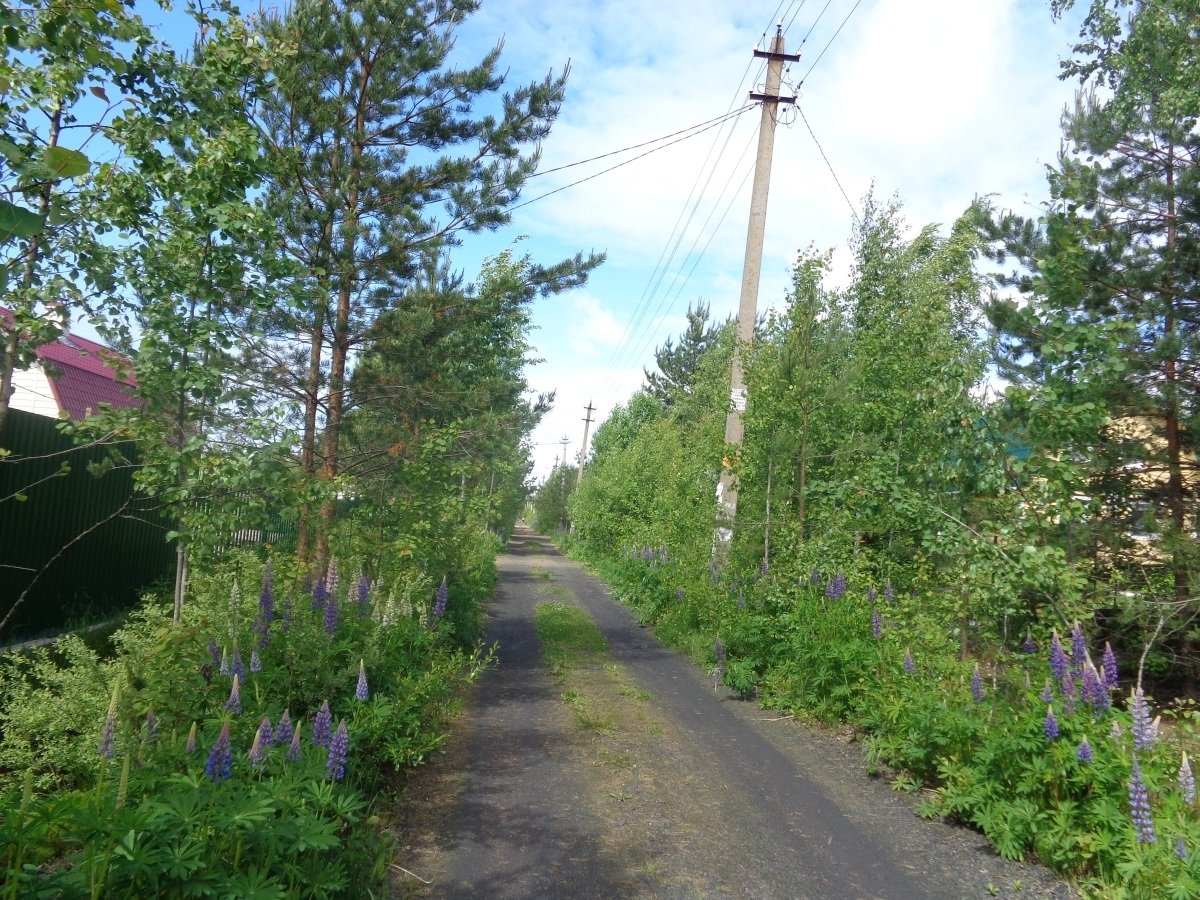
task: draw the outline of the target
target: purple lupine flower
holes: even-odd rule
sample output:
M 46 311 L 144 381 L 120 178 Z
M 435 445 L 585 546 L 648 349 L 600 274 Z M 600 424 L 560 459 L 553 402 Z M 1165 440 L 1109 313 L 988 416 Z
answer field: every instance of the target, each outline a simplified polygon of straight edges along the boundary
M 249 669 L 250 673 L 259 673 L 262 669 L 262 662 L 257 648 L 252 651 Z
M 1094 758 L 1093 750 L 1088 741 L 1085 735 L 1079 745 L 1077 751 L 1077 758 L 1080 763 L 1084 765 L 1088 765 L 1092 763 Z
M 331 781 L 339 781 L 344 778 L 349 742 L 347 727 L 344 719 L 340 719 L 338 727 L 329 743 L 327 759 L 327 774 Z
M 1073 672 L 1069 669 L 1063 673 L 1060 685 L 1060 690 L 1065 700 L 1069 700 L 1073 702 L 1077 697 L 1077 684 Z
M 1040 695 L 1041 702 L 1046 703 L 1051 703 L 1054 698 L 1054 692 L 1050 682 L 1047 680 Z
M 871 628 L 873 637 L 878 640 L 883 636 L 883 624 L 881 612 L 877 607 L 872 609 L 871 620 Z
M 1063 682 L 1060 687 L 1061 688 L 1063 713 L 1066 715 L 1071 715 L 1075 712 L 1077 695 L 1075 682 L 1072 673 L 1069 671 L 1064 674 Z
M 746 609 L 746 602 L 743 590 L 739 589 L 737 597 L 737 604 L 740 609 Z
M 873 586 L 868 586 L 866 593 L 867 600 L 873 604 L 877 602 L 877 595 L 875 590 Z
M 359 701 L 366 701 L 369 696 L 369 691 L 367 679 L 365 673 L 365 668 L 362 660 L 360 658 L 360 667 L 355 692 L 355 698 Z
M 1100 684 L 1099 676 L 1092 664 L 1088 661 L 1081 672 L 1081 700 L 1096 707 L 1097 703 L 1097 696 L 1103 694 Z
M 725 647 L 719 636 L 715 640 L 713 649 L 716 665 L 714 672 L 715 680 L 719 683 L 723 678 L 726 672 L 726 664 L 727 660 Z
M 280 622 L 280 630 L 285 633 L 289 631 L 291 625 L 294 619 L 292 600 L 286 595 L 281 605 Z
M 323 616 L 323 627 L 325 632 L 330 635 L 336 634 L 338 627 L 339 616 L 338 603 L 335 595 L 330 594 L 327 599 Z
M 229 779 L 232 774 L 232 761 L 233 757 L 230 739 L 230 729 L 229 722 L 225 721 L 218 737 L 211 750 L 205 768 L 205 773 L 210 780 L 217 783 Z
M 326 573 L 325 584 L 325 589 L 328 596 L 336 595 L 339 582 L 339 570 L 336 558 L 330 558 Z
M 258 647 L 267 647 L 270 637 L 270 626 L 274 619 L 273 573 L 270 561 L 264 565 L 263 576 L 263 584 L 259 601 L 259 614 L 254 627 L 259 636 L 257 643 Z
M 1136 754 L 1134 754 L 1129 785 L 1129 797 L 1132 822 L 1140 843 L 1154 843 L 1156 838 L 1147 789 L 1143 781 L 1140 765 Z
M 845 593 L 847 588 L 846 579 L 843 573 L 838 571 L 831 579 L 825 590 L 825 596 L 827 599 L 834 600 L 840 599 Z
M 1196 783 L 1186 751 L 1182 755 L 1181 763 L 1178 775 L 1178 781 L 1181 793 L 1185 801 L 1189 806 L 1194 804 L 1196 797 Z
M 280 719 L 273 735 L 273 743 L 278 744 L 290 743 L 293 735 L 293 729 L 290 717 L 289 711 L 285 710 Z
M 1181 860 L 1186 860 L 1188 857 L 1185 839 L 1181 834 L 1177 839 L 1175 847 L 1175 855 Z
M 266 759 L 266 752 L 265 745 L 268 741 L 264 740 L 263 726 L 261 723 L 259 727 L 256 731 L 248 757 L 254 768 L 258 769 L 262 767 Z
M 263 569 L 263 582 L 260 597 L 259 608 L 261 620 L 268 625 L 274 620 L 273 566 L 271 562 L 267 561 Z
M 230 665 L 227 650 L 223 648 L 221 654 L 221 659 L 218 671 L 221 676 L 226 676 L 230 675 Z
M 894 604 L 895 598 L 893 588 L 890 581 L 885 585 L 884 592 L 884 598 L 887 604 L 890 605 Z
M 314 612 L 322 610 L 327 606 L 329 595 L 325 581 L 322 577 L 313 585 L 311 594 L 312 598 L 311 603 L 311 608 Z
M 677 602 L 681 602 L 684 600 L 685 594 L 683 587 L 678 587 L 675 592 L 675 599 Z
M 1110 691 L 1117 687 L 1119 674 L 1117 660 L 1109 642 L 1106 642 L 1102 662 L 1103 684 L 1105 689 Z
M 1087 658 L 1087 650 L 1085 637 L 1080 624 L 1077 620 L 1073 625 L 1072 637 L 1071 665 L 1076 673 L 1081 672 Z
M 285 755 L 286 762 L 295 762 L 300 758 L 301 752 L 301 737 L 302 725 L 298 724 L 293 732 L 289 747 Z
M 230 674 L 235 677 L 243 681 L 245 680 L 245 667 L 239 650 L 235 645 L 230 664 Z
M 985 695 L 983 679 L 979 666 L 975 665 L 971 680 L 971 691 L 972 697 L 975 703 L 982 703 L 985 699 Z
M 370 602 L 370 582 L 365 574 L 361 574 L 358 579 L 356 591 L 358 604 L 361 615 L 366 616 L 368 613 Z
M 1052 633 L 1050 656 L 1050 667 L 1055 679 L 1061 682 L 1067 670 L 1067 658 L 1056 629 Z
M 194 753 L 197 747 L 197 723 L 193 720 L 185 744 L 185 754 L 189 756 Z
M 225 710 L 235 715 L 240 715 L 242 711 L 240 696 L 240 678 L 235 674 L 232 679 L 231 689 L 229 697 L 224 706 Z
M 222 663 L 222 652 L 215 639 L 211 639 L 207 648 L 211 659 L 211 664 L 215 670 L 220 667 Z
M 324 701 L 313 721 L 311 741 L 315 746 L 328 746 L 330 737 L 331 717 L 328 701 Z
M 1020 652 L 1031 655 L 1036 653 L 1038 650 L 1038 646 L 1032 637 L 1031 631 L 1028 629 L 1024 640 L 1020 647 Z
M 147 711 L 143 726 L 143 732 L 146 741 L 154 741 L 157 735 L 157 720 L 152 708 Z
M 110 707 L 105 719 L 101 737 L 98 748 L 99 754 L 106 759 L 111 759 L 113 755 L 115 746 L 115 739 L 116 717 L 115 708 Z
M 1120 723 L 1117 719 L 1113 719 L 1110 731 L 1110 737 L 1115 740 L 1122 738 L 1123 732 Z
M 1044 722 L 1044 733 L 1047 741 L 1055 741 L 1060 735 L 1060 729 L 1057 720 L 1054 715 L 1052 706 L 1048 706 L 1048 710 Z
M 904 671 L 910 675 L 915 674 L 916 669 L 916 665 L 910 650 L 906 649 L 904 658 L 902 664 Z
M 810 570 L 809 582 L 810 586 L 816 586 L 820 584 L 822 580 L 821 575 L 817 567 L 815 566 Z
M 1090 690 L 1094 715 L 1098 718 L 1104 715 L 1111 707 L 1112 703 L 1110 695 L 1103 685 L 1103 675 L 1096 670 L 1095 666 L 1089 662 L 1084 673 L 1084 690 L 1085 694 Z
M 437 590 L 433 614 L 434 622 L 440 621 L 446 611 L 449 597 L 447 577 L 444 576 Z
M 259 731 L 262 735 L 262 739 L 265 744 L 270 744 L 275 743 L 273 730 L 271 721 L 269 716 L 264 715 L 259 726 Z
M 1154 731 L 1151 724 L 1149 708 L 1141 687 L 1139 685 L 1131 695 L 1131 700 L 1129 708 L 1132 718 L 1132 727 L 1134 747 L 1138 750 L 1145 750 L 1153 746 L 1155 737 Z

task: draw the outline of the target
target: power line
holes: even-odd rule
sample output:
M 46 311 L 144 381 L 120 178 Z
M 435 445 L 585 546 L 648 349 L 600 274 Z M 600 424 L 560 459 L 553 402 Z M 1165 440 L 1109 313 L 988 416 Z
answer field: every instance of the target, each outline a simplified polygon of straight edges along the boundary
M 783 29 L 783 33 L 786 35 L 794 23 L 800 12 L 803 8 L 807 0 L 801 0 L 792 14 L 791 18 L 787 24 Z
M 695 258 L 691 267 L 670 300 L 671 303 L 677 302 L 719 231 L 725 219 L 737 200 L 754 170 L 753 163 L 747 169 L 737 189 L 730 198 L 699 254 Z M 639 356 L 648 349 L 648 340 L 644 338 L 634 357 Z M 655 315 L 657 315 L 665 304 L 661 304 Z M 711 220 L 712 211 L 708 218 Z M 753 140 L 753 132 L 750 139 Z M 732 172 L 729 180 L 732 180 Z
M 831 4 L 833 0 L 826 0 L 825 4 L 822 8 L 820 12 L 811 24 L 803 39 L 801 41 L 799 46 L 802 47 L 807 41 Z
M 715 123 L 745 111 L 754 104 L 749 104 L 735 113 L 729 112 L 697 124 L 654 139 L 649 140 L 617 150 L 610 151 L 593 157 L 533 173 L 529 179 L 585 164 L 660 142 Z
M 675 144 L 696 136 L 721 125 L 753 108 L 755 104 L 749 104 L 735 112 L 720 118 L 705 127 L 687 134 L 617 164 L 518 204 L 508 207 L 506 212 L 511 212 L 555 194 L 594 179 Z
M 672 234 L 673 244 L 669 240 L 670 253 L 665 246 L 648 284 L 639 301 L 640 306 L 636 316 L 624 333 L 622 341 L 611 355 L 609 369 L 615 369 L 644 331 L 648 331 L 652 326 L 654 319 L 663 309 L 665 298 L 659 301 L 652 314 L 648 316 L 654 301 L 681 246 L 716 171 L 717 166 L 724 155 L 734 133 L 731 129 L 726 136 L 720 152 L 714 162 L 694 203 L 690 202 L 681 213 L 680 218 L 684 220 L 681 229 L 678 220 Z M 681 268 L 686 264 L 699 238 L 698 234 L 681 264 Z M 719 203 L 728 187 L 731 174 L 715 203 Z M 746 153 L 745 147 L 742 152 L 742 159 Z M 750 141 L 754 140 L 752 131 Z
M 830 39 L 804 75 L 797 86 L 797 88 L 802 87 L 810 74 L 823 57 L 863 0 L 857 0 Z
M 716 136 L 697 172 L 687 198 L 660 253 L 647 285 L 643 290 L 635 314 L 609 358 L 607 369 L 611 373 L 627 348 L 633 340 L 665 275 L 665 270 L 659 273 L 665 259 L 668 266 L 673 259 L 693 218 L 705 191 L 728 146 L 733 131 L 729 132 L 710 170 L 709 164 L 720 137 Z M 730 101 L 730 110 L 736 105 L 755 62 L 753 56 L 748 63 Z M 783 7 L 784 2 L 780 1 L 770 21 L 775 21 Z M 760 43 L 765 39 L 770 28 L 770 23 L 760 37 Z M 709 173 L 701 187 L 701 177 L 707 168 Z M 765 69 L 765 61 L 760 67 L 759 77 Z M 698 187 L 701 195 L 696 197 Z
M 859 217 L 856 209 L 849 197 L 821 144 L 817 138 L 801 107 L 797 103 L 795 107 L 826 164 L 834 180 L 850 210 L 855 221 L 859 221 Z

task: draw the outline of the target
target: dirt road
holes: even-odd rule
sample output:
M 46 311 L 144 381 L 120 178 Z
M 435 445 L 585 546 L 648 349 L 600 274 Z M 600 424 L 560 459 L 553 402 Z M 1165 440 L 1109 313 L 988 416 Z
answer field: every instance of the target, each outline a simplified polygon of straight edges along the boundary
M 966 830 L 920 821 L 910 800 L 864 774 L 859 747 L 735 699 L 687 660 L 662 646 L 593 578 L 528 530 L 519 530 L 500 561 L 501 583 L 489 610 L 488 638 L 499 645 L 499 663 L 477 684 L 445 753 L 413 779 L 403 811 L 394 895 L 466 898 L 889 898 L 911 900 L 1001 897 L 1073 897 L 1072 891 L 1040 868 L 1007 863 L 990 854 L 982 837 Z M 576 604 L 590 614 L 609 644 L 608 656 L 555 678 L 540 655 L 533 615 L 539 603 Z

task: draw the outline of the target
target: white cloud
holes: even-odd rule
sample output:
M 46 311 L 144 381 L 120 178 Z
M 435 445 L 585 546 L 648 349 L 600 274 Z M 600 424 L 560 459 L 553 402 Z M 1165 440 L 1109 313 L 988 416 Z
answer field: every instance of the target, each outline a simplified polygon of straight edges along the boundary
M 568 327 L 570 348 L 593 360 L 607 355 L 619 344 L 625 332 L 625 327 L 600 299 L 587 291 L 578 291 L 569 298 L 569 303 L 573 310 Z
M 1074 25 L 1053 22 L 1043 0 L 923 0 L 864 0 L 804 84 L 800 96 L 803 111 L 853 205 L 874 185 L 881 200 L 898 194 L 911 224 L 950 223 L 976 195 L 997 193 L 997 202 L 1026 211 L 1044 195 L 1043 165 L 1058 149 L 1058 115 L 1072 88 L 1057 81 L 1058 59 L 1073 41 Z M 574 299 L 539 304 L 535 316 L 539 387 L 558 387 L 558 408 L 539 431 L 539 441 L 567 435 L 577 452 L 583 407 L 603 388 L 621 402 L 637 387 L 657 345 L 680 332 L 687 305 L 703 298 L 718 319 L 737 310 L 750 188 L 743 180 L 753 156 L 759 110 L 752 110 L 731 126 L 695 137 L 517 211 L 511 231 L 531 236 L 526 247 L 540 259 L 556 259 L 587 247 L 608 251 L 608 261 Z M 550 5 L 523 0 L 488 0 L 462 31 L 458 48 L 469 58 L 504 34 L 511 85 L 529 82 L 571 59 L 572 75 L 560 118 L 544 147 L 544 170 L 645 141 L 716 116 L 743 102 L 758 66 L 749 51 L 761 35 L 771 9 L 714 0 L 564 0 Z M 846 280 L 851 211 L 814 140 L 799 117 L 785 114 L 777 132 L 758 309 L 782 306 L 796 252 L 813 242 L 820 251 L 835 247 L 835 281 Z M 809 70 L 853 4 L 837 0 L 814 29 L 788 79 L 795 84 Z M 524 199 L 531 199 L 628 157 L 622 156 L 536 178 L 525 188 Z M 824 4 L 803 5 L 786 38 L 793 51 Z M 561 447 L 539 448 L 539 467 L 545 470 Z M 614 362 L 613 345 L 629 344 Z

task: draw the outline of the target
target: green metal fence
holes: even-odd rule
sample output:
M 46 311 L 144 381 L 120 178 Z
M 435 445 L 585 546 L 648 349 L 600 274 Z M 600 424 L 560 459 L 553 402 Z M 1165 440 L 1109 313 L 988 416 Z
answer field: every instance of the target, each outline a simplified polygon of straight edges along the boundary
M 19 610 L 0 633 L 0 640 L 62 627 L 131 607 L 145 587 L 171 577 L 175 548 L 164 539 L 172 520 L 154 508 L 154 502 L 134 494 L 132 467 L 104 468 L 108 447 L 77 447 L 57 430 L 55 420 L 11 409 L 0 445 L 12 455 L 0 460 L 0 619 L 4 618 L 23 592 L 29 591 Z M 58 474 L 64 460 L 70 466 L 68 475 Z M 123 447 L 126 456 L 132 458 L 132 448 Z

